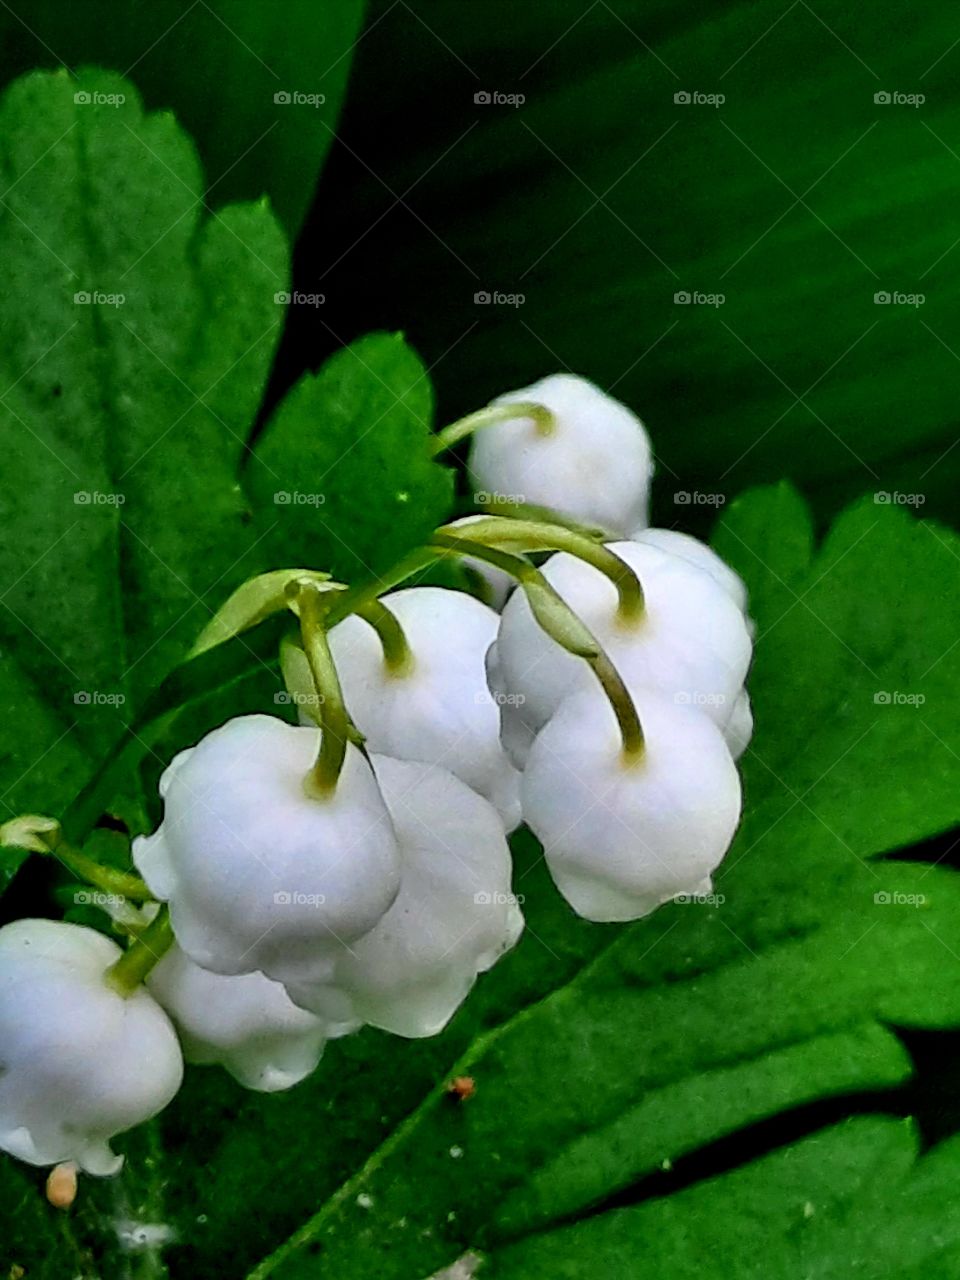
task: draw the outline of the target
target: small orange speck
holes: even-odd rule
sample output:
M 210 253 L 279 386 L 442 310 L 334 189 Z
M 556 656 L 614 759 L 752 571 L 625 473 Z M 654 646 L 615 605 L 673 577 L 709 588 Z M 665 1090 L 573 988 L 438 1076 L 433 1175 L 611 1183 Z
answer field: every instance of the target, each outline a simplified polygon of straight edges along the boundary
M 469 1076 L 460 1076 L 451 1080 L 447 1086 L 447 1092 L 459 1102 L 464 1102 L 473 1096 L 476 1090 L 476 1084 L 474 1078 Z

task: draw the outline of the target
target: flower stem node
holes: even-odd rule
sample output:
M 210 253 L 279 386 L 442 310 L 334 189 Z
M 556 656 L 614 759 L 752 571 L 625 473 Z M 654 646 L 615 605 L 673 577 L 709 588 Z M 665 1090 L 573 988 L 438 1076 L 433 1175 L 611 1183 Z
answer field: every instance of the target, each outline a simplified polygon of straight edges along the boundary
M 524 924 L 518 900 L 511 892 L 511 862 L 502 824 L 495 809 L 450 772 L 437 766 L 374 755 L 373 765 L 398 834 L 402 865 L 400 894 L 376 928 L 339 956 L 327 985 L 287 985 L 293 1000 L 329 1020 L 351 1016 L 392 1033 L 408 1037 L 427 1037 L 440 1032 L 467 996 L 478 974 L 487 970 L 517 942 Z
M 524 819 L 543 844 L 546 861 L 559 890 L 578 914 L 592 921 L 608 922 L 640 919 L 679 894 L 704 892 L 710 875 L 725 855 L 739 820 L 741 800 L 739 777 L 720 729 L 703 713 L 648 691 L 635 698 L 644 733 L 644 751 L 637 760 L 624 760 L 616 717 L 597 688 L 568 697 L 533 743 L 522 785 Z
M 468 463 L 472 484 L 476 493 L 510 495 L 515 502 L 549 508 L 585 524 L 596 524 L 624 537 L 638 525 L 646 524 L 653 464 L 650 442 L 642 422 L 631 411 L 584 378 L 557 373 L 530 386 L 498 397 L 493 406 L 518 405 L 518 416 L 492 423 L 473 433 Z M 533 416 L 522 416 L 522 405 L 532 402 L 543 406 L 552 416 L 552 430 L 544 432 Z
M 166 814 L 155 834 L 134 841 L 133 859 L 155 896 L 169 903 L 175 937 L 187 955 L 203 968 L 228 976 L 260 971 L 279 982 L 322 979 L 337 954 L 377 925 L 399 890 L 399 853 L 393 827 L 371 767 L 358 748 L 348 742 L 336 788 L 320 800 L 308 795 L 303 786 L 316 752 L 316 729 L 293 726 L 269 716 L 253 715 L 233 719 L 175 758 L 160 780 Z
M 333 1026 L 292 1003 L 282 985 L 258 973 L 226 977 L 198 967 L 178 946 L 171 948 L 148 977 L 148 988 L 175 1022 L 186 1061 L 198 1064 L 222 1064 L 244 1088 L 270 1093 L 290 1088 L 308 1076 L 316 1068 L 328 1039 L 355 1029 L 356 1024 Z
M 609 547 L 635 570 L 644 588 L 644 611 L 640 622 L 624 625 L 618 614 L 618 596 L 612 581 L 595 567 L 565 552 L 552 556 L 543 567 L 543 575 L 595 637 L 631 694 L 645 690 L 659 692 L 680 704 L 695 707 L 723 729 L 730 719 L 750 663 L 752 646 L 744 615 L 715 577 L 684 558 L 644 542 L 616 542 Z M 488 675 L 492 688 L 521 695 L 508 702 L 501 694 L 502 741 L 514 763 L 522 769 L 533 739 L 569 694 L 593 683 L 590 668 L 557 645 L 538 624 L 523 592 L 514 592 L 503 612 L 495 649 L 488 657 Z
M 127 997 L 110 987 L 105 973 L 122 955 L 117 944 L 95 930 L 79 925 L 40 919 L 22 919 L 0 928 L 0 1042 L 4 1067 L 0 1075 L 0 1149 L 37 1166 L 72 1162 L 88 1173 L 104 1176 L 117 1173 L 124 1159 L 110 1150 L 110 1139 L 159 1113 L 172 1099 L 182 1083 L 183 1062 L 176 1034 L 166 1014 L 143 986 Z
M 402 759 L 441 764 L 494 805 L 509 832 L 520 822 L 519 778 L 500 745 L 498 704 L 485 682 L 484 657 L 497 632 L 499 619 L 491 609 L 464 592 L 435 587 L 412 587 L 386 595 L 383 604 L 402 629 L 411 658 L 400 670 L 391 667 L 376 628 L 358 616 L 347 617 L 329 631 L 330 650 L 341 680 L 346 704 L 370 751 Z M 293 697 L 307 696 L 306 668 L 288 648 L 284 655 L 284 673 Z

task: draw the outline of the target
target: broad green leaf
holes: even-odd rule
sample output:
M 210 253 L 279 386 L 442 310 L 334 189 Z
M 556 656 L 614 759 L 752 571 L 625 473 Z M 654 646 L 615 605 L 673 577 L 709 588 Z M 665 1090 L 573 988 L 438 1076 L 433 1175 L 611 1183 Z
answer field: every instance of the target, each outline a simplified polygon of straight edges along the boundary
M 719 1280 L 726 1277 L 764 1276 L 765 1280 L 795 1280 L 799 1276 L 838 1280 L 854 1275 L 869 1280 L 919 1280 L 923 1276 L 953 1277 L 960 1273 L 960 1219 L 955 1190 L 960 1171 L 960 1139 L 954 1138 L 921 1157 L 917 1136 L 908 1123 L 880 1117 L 861 1117 L 819 1133 L 743 1168 L 671 1196 L 616 1211 L 511 1247 L 487 1260 L 483 1274 L 494 1280 L 530 1280 L 548 1275 L 557 1280 L 588 1280 L 606 1272 L 628 1280 L 655 1275 L 677 1280 Z
M 0 363 L 7 388 L 0 423 L 8 463 L 0 491 L 6 537 L 0 543 L 3 734 L 0 743 L 5 818 L 28 809 L 66 818 L 67 835 L 79 842 L 107 806 L 137 831 L 145 822 L 135 760 L 145 751 L 154 776 L 175 751 L 232 714 L 275 707 L 277 634 L 236 639 L 159 683 L 234 587 L 267 562 L 267 541 L 251 522 L 239 468 L 258 409 L 279 327 L 275 290 L 287 277 L 287 245 L 265 205 L 233 207 L 202 217 L 200 172 L 191 146 L 170 116 L 144 116 L 130 82 L 92 71 L 77 84 L 60 75 L 32 75 L 10 87 L 0 106 L 0 129 L 7 186 L 0 241 L 9 276 L 0 309 Z M 156 1125 L 130 1137 L 132 1155 L 123 1180 L 84 1185 L 69 1221 L 42 1202 L 42 1175 L 1 1159 L 0 1273 L 23 1265 L 31 1275 L 126 1274 L 144 1222 L 161 1225 L 167 1167 L 160 1158 Z M 335 422 L 345 442 L 366 425 L 364 379 L 343 390 Z M 450 484 L 444 469 L 432 462 L 429 471 L 412 464 L 406 482 L 414 509 Z M 383 488 L 404 482 L 405 457 L 399 454 L 365 491 L 375 509 Z M 399 339 L 389 339 L 384 379 L 415 363 Z M 365 361 L 366 378 L 380 382 L 378 343 Z M 136 1264 L 144 1276 L 159 1267 L 151 1247 Z M 57 911 L 56 891 L 36 909 Z M 181 697 L 193 701 L 188 715 L 176 715 Z M 112 833 L 94 837 L 102 856 Z M 216 1115 L 224 1096 L 216 1073 Z
M 798 893 L 795 912 L 778 900 L 776 925 L 762 915 L 763 895 L 731 887 L 724 907 L 686 926 L 677 907 L 652 926 L 632 931 L 568 984 L 479 1039 L 449 1070 L 474 1076 L 477 1094 L 457 1112 L 437 1089 L 318 1213 L 253 1275 L 292 1278 L 319 1275 L 318 1256 L 336 1274 L 422 1275 L 468 1248 L 486 1249 L 594 1208 L 600 1201 L 695 1148 L 819 1092 L 844 1093 L 906 1079 L 908 1063 L 886 1033 L 867 1034 L 874 1019 L 951 1026 L 960 1021 L 960 999 L 944 979 L 948 940 L 960 920 L 960 893 L 953 874 L 912 867 L 885 872 L 879 892 L 870 874 L 815 878 L 820 895 Z M 922 894 L 927 910 L 875 903 L 876 891 L 904 904 Z M 807 1051 L 779 1063 L 770 1059 L 800 1043 Z M 780 824 L 785 848 L 797 849 L 790 826 Z M 896 917 L 884 928 L 872 928 L 883 910 Z M 785 898 L 785 886 L 766 884 L 766 892 Z M 826 897 L 832 911 L 818 929 Z
M 241 470 L 283 320 L 275 295 L 287 285 L 288 246 L 266 204 L 234 205 L 207 217 L 202 208 L 203 179 L 192 145 L 169 114 L 144 115 L 134 86 L 110 73 L 88 72 L 75 81 L 62 74 L 33 74 L 9 87 L 0 107 L 6 191 L 0 215 L 0 247 L 9 270 L 0 312 L 0 436 L 7 455 L 0 504 L 6 535 L 0 542 L 0 647 L 4 653 L 0 687 L 5 729 L 0 742 L 5 818 L 25 810 L 83 818 L 68 825 L 67 836 L 78 842 L 107 805 L 139 813 L 143 801 L 128 762 L 122 779 L 112 757 L 122 741 L 130 759 L 159 745 L 170 724 L 147 724 L 177 706 L 176 689 L 158 688 L 236 586 L 289 556 L 274 557 L 269 524 L 257 526 L 241 485 Z M 362 377 L 307 380 L 337 395 L 336 414 L 325 415 L 322 396 L 313 395 L 308 419 L 283 403 L 277 413 L 290 433 L 327 432 L 327 447 L 336 454 L 368 427 L 372 390 L 407 370 L 421 408 L 430 398 L 419 364 L 399 338 L 363 343 Z M 450 487 L 446 468 L 396 452 L 377 470 L 372 437 L 363 454 L 371 469 L 363 488 L 373 530 L 400 486 L 416 511 L 425 512 Z M 285 514 L 284 529 L 309 548 L 307 564 L 324 569 L 308 531 L 313 512 L 298 507 Z M 238 639 L 247 670 L 278 679 L 256 640 Z M 210 684 L 233 660 L 220 655 L 190 676 Z M 105 780 L 93 806 L 84 788 L 100 772 Z M 350 526 L 363 539 L 364 511 L 355 501 Z M 396 437 L 409 419 L 390 417 Z
M 363 160 L 331 168 L 315 252 L 305 254 L 304 273 L 324 271 L 330 294 L 345 299 L 340 331 L 404 315 L 434 373 L 445 422 L 485 405 L 496 394 L 563 368 L 591 377 L 639 412 L 651 429 L 659 458 L 658 523 L 709 522 L 717 502 L 788 472 L 830 513 L 864 490 L 919 494 L 929 510 L 955 523 L 959 452 L 955 447 L 960 369 L 957 335 L 960 258 L 952 203 L 959 166 L 953 16 L 931 5 L 906 24 L 897 5 L 730 3 L 677 6 L 666 0 L 627 0 L 589 5 L 567 0 L 519 13 L 505 0 L 467 9 L 456 0 L 432 4 L 428 27 L 388 0 L 377 0 L 357 60 L 343 136 L 346 152 Z M 875 303 L 875 294 L 926 299 Z M 924 102 L 894 101 L 893 94 L 924 96 Z
M 427 370 L 399 335 L 374 334 L 360 340 L 331 358 L 315 377 L 306 376 L 289 394 L 263 433 L 246 473 L 247 487 L 276 557 L 315 564 L 344 580 L 375 576 L 409 550 L 421 544 L 448 513 L 453 494 L 453 472 L 433 460 L 430 443 L 433 397 Z
M 0 501 L 7 536 L 0 545 L 0 576 L 5 584 L 0 630 L 5 653 L 5 804 L 57 814 L 108 752 L 157 681 L 184 653 L 217 601 L 241 578 L 257 537 L 248 526 L 236 474 L 280 329 L 272 291 L 286 280 L 288 250 L 266 206 L 236 206 L 203 218 L 201 175 L 192 147 L 169 115 L 144 116 L 132 84 L 112 75 L 90 72 L 73 81 L 61 74 L 31 74 L 8 89 L 0 109 L 7 185 L 0 230 L 8 277 L 0 312 L 0 364 L 5 387 L 0 423 L 7 463 Z
M 149 109 L 172 109 L 196 142 L 205 166 L 212 207 L 268 194 L 290 236 L 295 234 L 312 198 L 315 180 L 333 137 L 363 10 L 361 0 L 301 0 L 276 7 L 253 0 L 204 0 L 185 6 L 173 0 L 160 0 L 148 6 L 117 6 L 99 1 L 76 7 L 55 0 L 36 0 L 26 15 L 9 8 L 0 12 L 3 54 L 0 60 L 0 84 L 36 66 L 75 68 L 89 63 L 134 75 Z

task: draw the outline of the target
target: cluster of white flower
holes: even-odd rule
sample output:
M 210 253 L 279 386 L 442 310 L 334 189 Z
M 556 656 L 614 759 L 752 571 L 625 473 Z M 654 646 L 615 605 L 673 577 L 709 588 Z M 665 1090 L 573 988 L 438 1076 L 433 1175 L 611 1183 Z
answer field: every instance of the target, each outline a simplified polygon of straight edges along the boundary
M 367 1025 L 407 1037 L 433 1036 L 448 1023 L 477 978 L 515 944 L 524 928 L 506 837 L 523 820 L 540 840 L 555 883 L 575 912 L 593 921 L 634 921 L 679 895 L 704 893 L 732 838 L 741 811 L 737 759 L 753 729 L 744 682 L 752 653 L 742 581 L 707 547 L 685 534 L 646 528 L 652 463 L 646 431 L 634 415 L 584 380 L 559 375 L 507 396 L 440 435 L 443 447 L 471 434 L 470 475 L 484 496 L 509 495 L 503 504 L 438 529 L 424 560 L 455 557 L 480 571 L 502 605 L 502 614 L 465 592 L 430 586 L 348 590 L 293 571 L 282 601 L 299 617 L 299 636 L 284 641 L 280 664 L 300 725 L 261 714 L 232 719 L 175 758 L 162 776 L 163 821 L 131 850 L 146 898 L 127 950 L 90 927 L 26 919 L 0 929 L 0 1148 L 39 1165 L 68 1161 L 99 1175 L 119 1166 L 108 1140 L 163 1108 L 179 1088 L 183 1061 L 221 1064 L 249 1089 L 286 1089 L 313 1071 L 328 1041 Z M 265 615 L 260 601 L 245 626 Z

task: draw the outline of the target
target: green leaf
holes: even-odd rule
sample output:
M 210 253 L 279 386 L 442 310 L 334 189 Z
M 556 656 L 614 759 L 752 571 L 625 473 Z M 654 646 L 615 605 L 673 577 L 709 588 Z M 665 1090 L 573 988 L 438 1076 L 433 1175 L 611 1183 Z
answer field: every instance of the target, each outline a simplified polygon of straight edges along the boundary
M 192 147 L 169 115 L 144 116 L 134 87 L 114 75 L 90 72 L 75 81 L 61 74 L 32 74 L 10 87 L 0 105 L 5 171 L 9 187 L 0 221 L 0 243 L 10 270 L 0 312 L 0 370 L 8 390 L 0 408 L 0 433 L 7 462 L 0 500 L 5 527 L 17 531 L 0 546 L 0 573 L 8 585 L 0 612 L 0 641 L 5 649 L 3 757 L 6 803 L 12 813 L 27 808 L 57 815 L 110 750 L 162 675 L 182 656 L 207 617 L 258 553 L 236 477 L 280 329 L 272 292 L 287 279 L 287 247 L 266 206 L 233 206 L 212 217 L 202 217 L 202 179 Z
M 622 1210 L 524 1242 L 489 1259 L 483 1274 L 494 1280 L 527 1280 L 548 1275 L 557 1280 L 587 1280 L 606 1271 L 629 1280 L 658 1275 L 675 1280 L 719 1280 L 731 1276 L 763 1276 L 767 1280 L 791 1280 L 804 1275 L 836 1280 L 855 1274 L 869 1280 L 956 1275 L 960 1260 L 960 1216 L 954 1191 L 960 1171 L 960 1139 L 953 1139 L 921 1157 L 916 1133 L 908 1123 L 866 1116 L 826 1130 L 744 1168 L 674 1195 Z
M 204 629 L 188 655 L 194 658 L 246 631 L 273 614 L 287 607 L 286 587 L 299 579 L 308 579 L 322 583 L 329 582 L 330 574 L 304 569 L 280 569 L 257 575 L 241 585 L 216 612 Z
M 213 206 L 268 195 L 289 235 L 295 235 L 312 198 L 314 182 L 333 137 L 363 11 L 361 0 L 297 0 L 278 8 L 252 0 L 204 0 L 185 7 L 174 0 L 159 0 L 148 6 L 120 7 L 97 0 L 78 9 L 52 0 L 35 0 L 26 21 L 11 8 L 0 12 L 3 55 L 0 61 L 0 84 L 38 65 L 76 68 L 89 63 L 134 73 L 149 109 L 172 109 L 198 145 L 208 177 L 207 187 Z
M 347 328 L 400 314 L 415 316 L 418 347 L 432 363 L 445 421 L 479 408 L 496 394 L 565 367 L 594 379 L 640 413 L 651 429 L 659 460 L 656 523 L 710 519 L 712 503 L 677 505 L 675 493 L 726 497 L 789 472 L 829 515 L 864 490 L 918 494 L 928 510 L 955 524 L 960 452 L 955 447 L 960 371 L 960 262 L 952 209 L 958 162 L 953 19 L 933 6 L 905 27 L 894 5 L 784 4 L 777 0 L 677 7 L 666 0 L 621 0 L 589 6 L 566 0 L 519 15 L 507 0 L 467 10 L 456 0 L 432 4 L 428 28 L 380 0 L 359 50 L 343 147 L 364 162 L 331 170 L 315 267 L 326 272 L 330 294 L 348 300 Z M 923 305 L 874 304 L 877 293 L 923 294 Z M 926 98 L 919 106 L 874 100 L 898 88 Z M 722 305 L 674 303 L 676 293 L 725 296 Z M 674 100 L 676 94 L 724 95 L 723 103 Z M 491 100 L 492 91 L 524 97 L 519 106 Z M 476 305 L 477 293 L 502 300 Z
M 234 588 L 275 560 L 269 526 L 257 527 L 242 488 L 240 475 L 284 315 L 274 296 L 287 285 L 288 245 L 265 203 L 232 206 L 208 217 L 202 211 L 203 180 L 193 148 L 170 115 L 144 115 L 133 85 L 108 73 L 88 72 L 75 81 L 62 74 L 32 74 L 10 87 L 0 105 L 0 132 L 7 189 L 0 218 L 0 249 L 10 266 L 0 312 L 0 376 L 8 389 L 0 406 L 0 436 L 7 463 L 0 489 L 0 514 L 11 535 L 0 546 L 0 577 L 7 585 L 0 606 L 0 708 L 5 713 L 0 752 L 5 812 L 83 813 L 66 834 L 80 841 L 105 807 L 122 797 L 125 811 L 143 810 L 129 764 L 169 727 L 147 725 L 183 700 L 176 682 L 156 692 Z M 322 415 L 314 437 L 334 455 L 369 427 L 371 403 L 388 412 L 389 442 L 372 435 L 360 451 L 368 473 L 363 500 L 340 505 L 358 546 L 378 542 L 400 486 L 420 520 L 449 493 L 449 473 L 438 464 L 417 460 L 413 432 L 425 439 L 429 386 L 416 358 L 399 338 L 361 342 L 363 378 L 336 375 L 358 357 L 348 354 L 304 387 L 326 387 L 337 399 L 335 415 L 301 387 L 281 407 L 263 446 L 305 425 L 297 407 L 306 401 Z M 284 512 L 284 532 L 304 549 L 303 564 L 317 564 L 324 547 L 310 536 L 312 509 Z M 279 687 L 273 654 L 265 660 L 258 643 L 239 638 L 247 676 L 260 671 Z M 219 655 L 211 665 L 194 664 L 209 687 L 231 662 Z M 368 385 L 394 387 L 402 405 L 379 401 Z M 92 809 L 83 789 L 99 770 L 105 777 Z M 120 779 L 112 761 L 121 742 L 130 750 Z M 398 518 L 395 539 L 415 536 Z M 394 452 L 377 464 L 378 440 Z
M 316 564 L 343 580 L 375 576 L 407 551 L 421 544 L 448 514 L 453 494 L 453 472 L 435 462 L 431 453 L 432 388 L 425 368 L 400 335 L 375 334 L 359 340 L 330 359 L 315 376 L 306 376 L 289 394 L 259 440 L 245 479 L 260 521 L 277 557 Z

